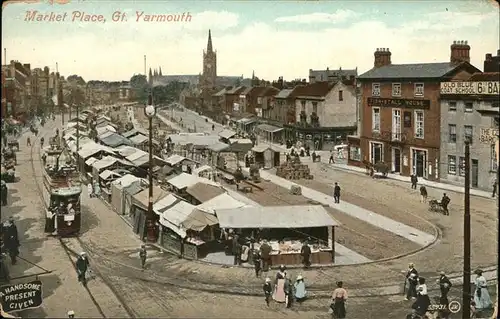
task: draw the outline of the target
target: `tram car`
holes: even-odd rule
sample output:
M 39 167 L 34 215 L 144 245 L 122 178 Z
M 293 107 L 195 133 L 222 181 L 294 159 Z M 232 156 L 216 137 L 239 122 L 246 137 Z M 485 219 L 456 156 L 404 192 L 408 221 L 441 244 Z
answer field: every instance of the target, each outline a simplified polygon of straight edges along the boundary
M 54 145 L 51 145 L 43 150 L 44 164 L 44 186 L 48 194 L 46 215 L 45 232 L 58 236 L 65 237 L 75 236 L 79 234 L 82 220 L 80 198 L 82 189 L 76 165 L 73 164 L 73 159 L 66 150 L 59 148 Z

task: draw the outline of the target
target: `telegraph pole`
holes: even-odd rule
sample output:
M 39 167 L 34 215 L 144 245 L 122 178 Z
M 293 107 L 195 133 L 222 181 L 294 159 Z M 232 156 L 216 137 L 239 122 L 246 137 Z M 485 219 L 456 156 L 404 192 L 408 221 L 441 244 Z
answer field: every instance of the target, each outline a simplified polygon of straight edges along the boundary
M 462 316 L 464 318 L 470 318 L 471 273 L 470 256 L 471 258 L 470 241 L 471 234 L 470 215 L 470 140 L 465 140 L 465 168 L 464 211 L 464 245 L 463 252 L 464 256 L 463 273 Z

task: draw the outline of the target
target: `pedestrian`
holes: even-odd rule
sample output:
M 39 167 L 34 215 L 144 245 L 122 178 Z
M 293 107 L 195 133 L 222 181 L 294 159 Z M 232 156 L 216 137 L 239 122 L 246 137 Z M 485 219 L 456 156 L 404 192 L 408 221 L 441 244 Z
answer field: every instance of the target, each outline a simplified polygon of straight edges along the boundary
M 426 187 L 422 185 L 420 188 L 421 201 L 422 203 L 426 203 L 428 194 L 427 193 Z
M 416 287 L 417 295 L 417 299 L 413 305 L 412 306 L 413 309 L 416 309 L 419 314 L 424 315 L 427 311 L 431 302 L 429 297 L 426 283 L 425 278 L 419 276 L 418 281 L 418 286 Z
M 418 284 L 418 271 L 414 268 L 414 264 L 413 263 L 409 263 L 407 272 L 406 273 L 406 279 L 408 283 L 408 286 L 405 300 L 415 299 L 417 297 L 417 293 L 416 289 Z
M 448 277 L 446 275 L 444 271 L 442 271 L 441 270 L 439 279 L 436 281 L 439 283 L 441 295 L 441 298 L 447 298 L 449 292 L 452 286 L 452 284 Z
M 480 312 L 491 309 L 493 308 L 493 304 L 487 288 L 487 282 L 485 278 L 481 269 L 478 269 L 475 271 L 476 277 L 474 281 L 475 287 L 474 299 L 476 306 L 477 311 Z
M 440 203 L 442 208 L 444 212 L 444 215 L 449 215 L 449 213 L 448 206 L 451 200 L 450 199 L 445 192 L 443 195 Z
M 8 192 L 8 188 L 6 182 L 2 180 L 1 183 L 0 189 L 1 203 L 2 206 L 6 206 L 7 204 Z
M 272 247 L 268 244 L 267 240 L 264 240 L 263 243 L 260 248 L 260 254 L 262 261 L 262 271 L 264 272 L 268 272 L 271 265 L 271 256 L 270 254 L 272 250 Z
M 329 164 L 335 163 L 334 158 L 334 151 L 332 150 L 330 151 Z
M 81 252 L 76 262 L 76 265 L 78 277 L 78 281 L 81 282 L 85 287 L 86 285 L 86 274 L 88 270 L 89 265 L 89 261 L 87 257 L 85 252 Z
M 300 303 L 306 299 L 307 293 L 306 291 L 304 279 L 302 275 L 298 275 L 296 279 L 296 281 L 294 285 L 295 296 L 295 300 Z
M 285 300 L 286 308 L 291 308 L 293 303 L 294 293 L 294 285 L 291 280 L 290 278 L 285 278 L 285 283 L 284 287 L 285 295 Z
M 20 246 L 17 227 L 12 216 L 10 216 L 8 220 L 3 223 L 2 227 L 3 237 L 3 241 L 4 245 L 10 256 L 12 265 L 15 265 L 17 262 L 17 257 L 19 254 L 19 246 Z
M 285 286 L 287 273 L 286 272 L 286 267 L 282 264 L 279 268 L 279 270 L 276 275 L 275 280 L 275 284 L 273 298 L 276 302 L 281 303 L 285 303 L 286 299 Z
M 334 187 L 334 193 L 333 195 L 335 204 L 336 203 L 340 203 L 340 197 L 341 189 L 337 182 L 335 182 Z
M 412 174 L 410 179 L 411 181 L 411 189 L 417 189 L 418 178 L 417 178 L 416 174 Z
M 234 263 L 234 265 L 241 265 L 241 258 L 242 250 L 242 246 L 239 240 L 239 236 L 237 235 L 234 236 L 235 240 L 233 244 Z
M 93 186 L 91 182 L 89 182 L 87 186 L 89 198 L 93 198 Z
M 261 259 L 260 255 L 258 251 L 254 251 L 253 256 L 254 268 L 256 277 L 258 278 L 260 277 L 261 265 Z
M 330 306 L 333 312 L 333 316 L 337 319 L 342 319 L 346 318 L 346 310 L 345 303 L 347 299 L 347 291 L 343 288 L 343 284 L 342 280 L 337 282 L 337 287 L 334 291 L 332 295 L 332 301 L 331 306 Z
M 496 198 L 495 197 L 497 193 L 498 183 L 498 179 L 496 175 L 493 179 L 492 186 L 493 189 L 492 194 L 492 198 Z
M 144 244 L 142 244 L 141 247 L 139 254 L 139 255 L 141 262 L 141 267 L 144 271 L 145 268 L 147 255 L 146 245 Z
M 75 316 L 75 314 L 73 310 L 71 310 L 67 312 L 68 318 L 74 318 Z
M 270 278 L 266 278 L 263 286 L 263 290 L 265 295 L 265 299 L 267 306 L 269 306 L 271 300 L 273 288 L 272 287 L 271 280 Z
M 311 252 L 312 254 L 311 249 L 309 245 L 309 243 L 306 239 L 306 242 L 305 240 L 301 249 L 301 255 L 303 259 L 302 263 L 303 261 L 304 268 L 309 268 L 311 264 L 310 260 Z
M 27 146 L 31 146 L 31 141 L 29 136 L 27 139 Z

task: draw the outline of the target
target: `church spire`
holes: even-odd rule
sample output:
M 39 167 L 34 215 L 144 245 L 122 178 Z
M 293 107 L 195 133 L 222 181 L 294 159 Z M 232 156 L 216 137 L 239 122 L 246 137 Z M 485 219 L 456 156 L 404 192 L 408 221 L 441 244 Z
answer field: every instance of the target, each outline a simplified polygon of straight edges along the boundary
M 207 53 L 213 51 L 212 40 L 211 35 L 211 31 L 209 28 L 208 38 L 207 49 Z
M 162 71 L 160 66 L 159 69 L 159 76 L 162 77 Z

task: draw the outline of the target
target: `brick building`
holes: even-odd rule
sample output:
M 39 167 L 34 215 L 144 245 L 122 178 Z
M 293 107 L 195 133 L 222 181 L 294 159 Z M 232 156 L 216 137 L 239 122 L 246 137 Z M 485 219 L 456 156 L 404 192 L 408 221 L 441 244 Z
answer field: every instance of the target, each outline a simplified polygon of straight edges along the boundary
M 485 59 L 483 66 L 483 71 L 486 72 L 500 72 L 500 49 L 499 49 L 496 56 L 494 56 L 490 53 L 486 54 Z
M 440 155 L 439 151 L 440 145 L 441 129 L 440 82 L 464 80 L 480 70 L 470 64 L 470 47 L 466 41 L 456 41 L 451 45 L 450 61 L 437 63 L 392 64 L 390 49 L 377 49 L 374 55 L 374 67 L 358 77 L 361 100 L 359 113 L 361 122 L 359 137 L 349 137 L 349 164 L 361 166 L 370 163 L 384 162 L 390 164 L 391 171 L 406 176 L 413 174 L 431 180 L 439 180 L 439 169 Z

